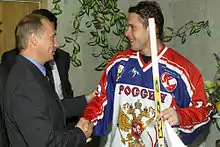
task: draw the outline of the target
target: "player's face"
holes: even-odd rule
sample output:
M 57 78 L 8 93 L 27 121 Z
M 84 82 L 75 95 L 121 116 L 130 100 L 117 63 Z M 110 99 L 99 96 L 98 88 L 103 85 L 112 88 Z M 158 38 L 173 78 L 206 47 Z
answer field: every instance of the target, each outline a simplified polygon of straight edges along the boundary
M 141 23 L 141 19 L 139 15 L 135 13 L 129 13 L 127 17 L 126 28 L 125 34 L 129 40 L 130 41 L 131 49 L 135 51 L 142 51 L 148 47 L 148 39 L 149 33 L 147 28 Z

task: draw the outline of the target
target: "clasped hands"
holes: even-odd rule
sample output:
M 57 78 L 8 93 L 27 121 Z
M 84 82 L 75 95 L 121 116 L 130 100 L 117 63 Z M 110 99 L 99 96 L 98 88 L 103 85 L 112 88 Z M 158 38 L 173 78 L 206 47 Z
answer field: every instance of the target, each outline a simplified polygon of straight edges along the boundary
M 81 129 L 84 133 L 86 137 L 87 140 L 85 141 L 87 142 L 91 141 L 91 138 L 89 138 L 91 135 L 92 134 L 94 125 L 84 118 L 80 118 L 80 119 L 76 125 L 75 127 L 77 127 Z

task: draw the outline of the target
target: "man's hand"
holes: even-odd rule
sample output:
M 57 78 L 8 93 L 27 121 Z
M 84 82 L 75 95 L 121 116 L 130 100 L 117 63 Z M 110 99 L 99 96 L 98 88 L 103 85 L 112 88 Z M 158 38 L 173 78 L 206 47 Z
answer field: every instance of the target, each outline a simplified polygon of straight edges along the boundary
M 87 140 L 91 135 L 93 130 L 93 126 L 95 126 L 89 122 L 89 121 L 84 118 L 80 118 L 79 122 L 77 123 L 75 127 L 77 127 L 81 129 L 84 133 L 86 137 Z
M 158 120 L 160 117 L 163 121 L 167 120 L 168 123 L 172 126 L 178 126 L 180 125 L 179 114 L 172 108 L 168 108 L 162 111 L 161 112 L 158 117 Z
M 92 90 L 87 96 L 88 100 L 87 98 L 88 102 L 89 103 L 95 96 L 95 90 Z

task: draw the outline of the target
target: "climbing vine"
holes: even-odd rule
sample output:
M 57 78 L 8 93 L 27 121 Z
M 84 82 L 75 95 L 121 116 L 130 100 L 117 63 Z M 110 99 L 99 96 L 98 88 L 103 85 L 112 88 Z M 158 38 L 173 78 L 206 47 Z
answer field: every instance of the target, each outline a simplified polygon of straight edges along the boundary
M 180 38 L 181 44 L 184 44 L 186 41 L 187 37 L 194 35 L 196 35 L 202 30 L 206 32 L 209 37 L 211 37 L 211 30 L 209 28 L 209 23 L 208 19 L 207 21 L 197 21 L 199 22 L 195 21 L 192 20 L 188 22 L 181 27 L 176 31 L 171 27 L 167 27 L 167 28 L 171 33 L 171 34 L 164 37 L 164 42 L 169 42 L 174 38 Z
M 61 0 L 54 0 L 52 1 L 53 7 L 51 10 L 51 12 L 55 15 L 59 15 L 63 12 L 62 11 L 60 7 L 60 4 Z

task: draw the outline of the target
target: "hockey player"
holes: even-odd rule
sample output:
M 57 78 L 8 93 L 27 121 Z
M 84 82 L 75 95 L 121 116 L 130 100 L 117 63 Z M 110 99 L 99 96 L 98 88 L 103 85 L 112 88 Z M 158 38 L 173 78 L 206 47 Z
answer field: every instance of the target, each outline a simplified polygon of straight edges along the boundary
M 95 135 L 103 136 L 107 136 L 105 146 L 118 147 L 153 147 L 157 146 L 156 111 L 155 107 L 151 57 L 149 35 L 148 18 L 155 18 L 156 27 L 160 81 L 161 99 L 162 112 L 158 116 L 167 122 L 175 129 L 182 141 L 186 144 L 190 144 L 201 132 L 210 119 L 209 114 L 213 107 L 209 102 L 206 96 L 202 76 L 197 68 L 188 60 L 172 49 L 167 47 L 163 42 L 163 30 L 164 20 L 163 15 L 159 6 L 155 1 L 142 1 L 135 6 L 129 8 L 127 18 L 126 35 L 130 42 L 131 47 L 114 56 L 105 69 L 96 91 L 96 96 L 88 105 L 83 116 L 95 125 L 94 131 Z

